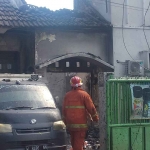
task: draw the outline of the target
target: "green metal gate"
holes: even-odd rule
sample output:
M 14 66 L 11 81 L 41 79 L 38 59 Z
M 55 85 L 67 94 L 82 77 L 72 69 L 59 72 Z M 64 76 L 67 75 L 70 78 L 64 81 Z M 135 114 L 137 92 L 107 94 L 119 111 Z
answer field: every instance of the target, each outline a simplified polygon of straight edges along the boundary
M 143 118 L 136 120 L 130 120 L 130 118 L 132 111 L 132 100 L 130 86 L 131 83 L 140 84 L 150 84 L 150 79 L 144 78 L 124 78 L 120 79 L 110 79 L 107 81 L 106 88 L 107 116 L 107 138 L 108 136 L 107 150 L 150 150 L 150 120 L 148 119 L 143 119 Z

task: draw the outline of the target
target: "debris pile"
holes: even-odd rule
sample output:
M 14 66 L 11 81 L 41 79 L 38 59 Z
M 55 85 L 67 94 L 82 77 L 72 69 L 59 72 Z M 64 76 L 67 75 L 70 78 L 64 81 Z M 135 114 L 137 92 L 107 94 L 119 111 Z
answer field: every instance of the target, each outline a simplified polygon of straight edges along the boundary
M 99 127 L 93 127 L 93 126 L 89 128 L 87 134 L 86 141 L 85 139 L 84 149 L 89 150 L 98 150 L 100 148 L 99 135 Z
M 99 150 L 100 146 L 99 137 L 99 127 L 95 127 L 91 126 L 92 127 L 88 127 L 90 128 L 88 129 L 84 145 L 84 149 L 87 150 Z M 70 136 L 68 133 L 68 137 L 67 150 L 72 150 L 72 148 L 70 140 Z

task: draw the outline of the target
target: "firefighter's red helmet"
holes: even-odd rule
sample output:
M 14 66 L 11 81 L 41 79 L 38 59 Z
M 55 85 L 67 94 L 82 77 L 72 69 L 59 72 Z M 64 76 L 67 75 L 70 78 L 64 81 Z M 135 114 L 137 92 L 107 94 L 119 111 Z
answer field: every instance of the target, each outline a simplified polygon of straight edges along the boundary
M 71 78 L 70 83 L 72 87 L 78 87 L 82 85 L 83 85 L 82 80 L 80 77 L 76 76 L 75 76 Z

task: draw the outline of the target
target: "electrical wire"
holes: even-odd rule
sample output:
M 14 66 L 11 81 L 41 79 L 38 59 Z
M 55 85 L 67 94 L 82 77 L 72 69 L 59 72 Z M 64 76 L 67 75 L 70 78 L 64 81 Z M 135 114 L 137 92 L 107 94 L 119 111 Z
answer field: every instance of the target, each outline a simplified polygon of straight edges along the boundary
M 114 2 L 111 2 L 107 0 L 98 0 L 101 1 L 101 2 L 95 2 L 98 3 L 104 4 L 105 3 L 100 3 L 102 2 L 106 2 L 111 4 L 112 7 L 112 3 L 113 4 L 115 4 L 113 6 L 117 5 L 119 5 L 115 7 L 118 7 L 123 8 L 123 4 Z M 147 10 L 147 9 L 140 7 L 138 7 L 130 5 L 124 5 L 124 8 L 126 6 L 127 7 L 131 7 L 128 9 L 131 9 L 139 11 Z M 107 4 L 105 4 L 105 5 L 106 5 Z
M 125 7 L 124 3 L 125 5 L 125 0 L 124 0 L 123 5 L 123 9 L 122 22 L 122 38 L 124 47 L 126 51 L 133 61 L 134 59 L 135 63 L 136 61 L 132 56 L 128 50 L 125 42 L 124 33 L 124 15 Z M 150 71 L 150 69 L 147 68 L 143 66 L 139 63 L 137 62 L 140 66 L 146 70 Z M 145 14 L 148 14 L 147 13 L 149 9 L 150 5 L 149 3 L 148 9 L 145 10 L 147 10 Z M 147 15 L 143 16 L 145 17 Z M 147 39 L 146 36 L 145 38 Z M 146 35 L 146 34 L 145 33 L 145 35 Z M 148 42 L 148 41 L 147 40 L 147 42 Z
M 122 23 L 122 38 L 124 46 L 125 49 L 129 56 L 134 60 L 134 59 L 130 53 L 129 52 L 126 46 L 124 36 L 124 30 L 123 29 L 124 25 L 123 27 L 124 21 L 124 7 L 126 6 L 123 5 L 123 10 Z M 125 0 L 124 0 L 123 4 L 125 3 Z
M 124 0 L 123 5 L 123 10 L 122 23 L 122 36 L 123 42 L 125 49 L 131 58 L 134 60 L 134 59 L 130 53 L 129 52 L 126 46 L 124 36 L 123 23 L 124 25 L 124 9 L 125 5 L 124 5 L 126 0 Z M 136 134 L 136 136 L 131 146 L 131 150 L 133 150 L 133 147 L 136 141 L 141 127 L 142 121 L 143 116 L 141 116 L 140 121 L 140 123 L 138 131 Z M 150 6 L 150 1 L 148 7 L 148 8 L 146 12 L 144 17 L 146 17 L 146 15 L 148 11 Z M 142 66 L 143 68 L 148 70 L 150 70 L 146 68 Z M 141 66 L 141 65 L 137 62 L 140 66 Z M 145 18 L 144 19 L 145 21 Z
M 124 0 L 123 4 L 114 2 L 111 2 L 107 0 L 99 0 L 104 2 L 113 3 L 110 5 L 112 6 L 112 4 L 121 5 L 123 7 L 117 6 L 115 7 L 118 7 L 123 8 L 123 12 L 122 27 L 122 35 L 124 35 L 123 30 L 123 26 L 124 16 L 124 12 L 125 6 L 128 7 L 136 8 L 137 9 L 142 9 L 140 11 L 146 10 L 145 16 L 144 17 L 144 21 L 143 30 L 145 39 L 149 49 L 150 51 L 150 47 L 146 36 L 145 29 L 144 31 L 145 27 L 144 29 L 145 23 L 145 18 L 150 6 L 150 2 L 148 8 L 146 9 L 139 7 L 137 7 L 129 5 L 125 5 L 125 0 Z M 131 54 L 129 52 L 126 46 L 124 36 L 123 36 L 122 40 L 123 38 L 123 43 L 126 50 L 129 56 L 135 61 Z M 145 68 L 143 69 L 150 70 L 146 68 Z M 107 4 L 101 3 L 102 4 L 106 5 Z M 98 3 L 100 3 L 99 1 Z
M 128 9 L 136 10 L 136 11 L 142 11 L 145 10 L 147 13 L 149 9 L 140 8 L 140 7 L 134 7 L 135 6 L 125 5 L 127 7 L 128 6 L 128 7 L 133 7 L 133 8 L 136 8 L 136 9 L 128 8 Z M 100 0 L 101 2 L 96 2 L 103 5 L 106 5 L 106 3 L 103 3 L 103 2 L 106 2 L 105 0 Z M 115 6 L 115 5 L 111 4 L 111 6 L 118 7 L 118 8 L 124 8 L 120 6 Z M 114 4 L 123 5 L 119 3 L 109 2 L 108 0 L 107 2 L 109 2 L 109 3 L 114 3 Z M 144 26 L 144 24 L 141 25 L 142 28 Z M 145 27 L 150 27 L 150 26 L 145 26 Z M 137 8 L 141 10 L 137 10 Z M 145 34 L 145 33 L 144 34 Z M 145 36 L 145 35 L 144 36 Z
M 137 11 L 141 11 L 139 12 L 144 11 L 142 9 L 140 10 L 131 8 L 127 8 L 129 9 Z M 114 4 L 115 5 L 111 4 L 111 6 L 119 8 L 123 8 L 120 6 L 118 6 Z M 103 5 L 107 5 L 105 3 L 101 2 L 96 2 Z M 104 0 L 100 0 L 102 1 Z
M 150 48 L 147 38 L 145 31 L 145 19 L 148 11 L 150 7 L 150 1 L 149 4 L 144 16 L 144 22 L 143 27 L 143 31 L 145 39 L 146 42 L 149 50 L 150 52 Z

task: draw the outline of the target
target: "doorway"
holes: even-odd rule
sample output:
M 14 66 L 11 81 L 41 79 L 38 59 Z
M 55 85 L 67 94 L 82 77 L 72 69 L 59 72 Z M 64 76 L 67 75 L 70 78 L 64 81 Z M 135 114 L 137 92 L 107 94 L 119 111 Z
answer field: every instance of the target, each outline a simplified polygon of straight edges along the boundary
M 37 73 L 41 74 L 44 78 L 44 79 L 52 93 L 54 97 L 58 94 L 58 93 L 62 95 L 59 99 L 60 106 L 59 107 L 61 111 L 61 109 L 63 98 L 66 92 L 70 90 L 70 80 L 71 76 L 76 75 L 78 75 L 82 78 L 80 75 L 83 73 L 89 73 L 89 75 L 90 79 L 87 80 L 91 82 L 85 88 L 90 90 L 86 90 L 91 96 L 96 108 L 100 118 L 98 129 L 95 134 L 98 138 L 97 142 L 99 143 L 100 140 L 101 145 L 100 149 L 106 149 L 106 141 L 107 137 L 106 128 L 107 124 L 106 119 L 106 104 L 105 83 L 105 73 L 103 72 L 112 72 L 114 68 L 114 67 L 96 56 L 94 56 L 88 53 L 72 53 L 70 54 L 62 55 L 62 56 L 47 60 L 40 64 L 36 65 Z M 93 130 L 92 133 L 94 133 Z
M 0 52 L 0 73 L 18 73 L 19 71 L 19 52 Z

